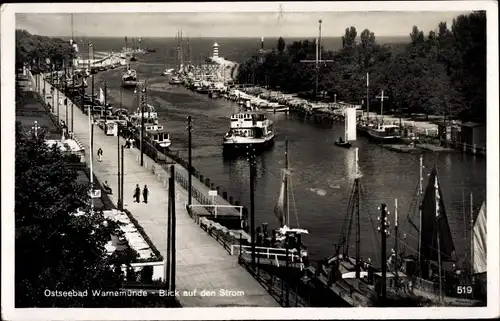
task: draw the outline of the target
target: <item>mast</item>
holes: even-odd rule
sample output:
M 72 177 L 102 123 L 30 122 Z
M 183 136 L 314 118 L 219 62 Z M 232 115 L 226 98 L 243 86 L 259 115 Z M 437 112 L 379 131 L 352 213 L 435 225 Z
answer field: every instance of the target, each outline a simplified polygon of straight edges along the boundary
M 359 183 L 359 175 L 358 166 L 359 162 L 358 153 L 359 148 L 356 146 L 355 153 L 355 190 L 356 194 L 355 195 L 356 217 L 356 278 L 360 279 L 360 218 L 359 207 L 360 202 Z
M 471 191 L 470 196 L 470 231 L 471 229 L 470 238 L 470 245 L 471 251 L 470 258 L 470 265 L 471 273 L 469 274 L 473 275 L 474 271 L 474 265 L 473 267 L 474 257 L 474 251 L 473 234 L 474 224 L 473 205 L 473 195 Z
M 419 167 L 419 184 L 418 197 L 417 202 L 419 210 L 419 228 L 418 249 L 418 257 L 419 275 L 422 276 L 422 266 L 421 255 L 422 239 L 421 237 L 422 233 L 421 228 L 422 230 L 422 207 L 421 200 L 423 192 L 423 155 L 420 155 L 419 162 L 420 162 Z
M 285 143 L 285 157 L 284 186 L 285 195 L 284 200 L 284 209 L 285 213 L 284 217 L 285 219 L 285 223 L 286 224 L 283 224 L 288 226 L 290 221 L 289 216 L 289 203 L 288 182 L 288 171 L 289 167 L 288 160 L 288 140 L 286 140 Z
M 441 251 L 440 230 L 438 227 L 437 232 L 437 244 L 438 264 L 439 286 L 439 299 L 441 303 L 442 301 L 442 272 Z M 440 218 L 439 201 L 440 195 L 439 197 L 438 180 L 437 176 L 436 174 L 435 181 L 435 203 L 436 215 L 436 219 L 438 222 Z
M 381 226 L 379 228 L 381 235 L 381 290 L 380 294 L 383 300 L 386 298 L 386 278 L 387 274 L 386 251 L 386 242 L 388 233 L 387 228 L 389 222 L 387 220 L 387 216 L 389 213 L 387 210 L 386 204 L 382 203 L 380 208 L 381 212 L 381 216 L 380 218 L 381 222 Z
M 366 97 L 367 115 L 367 126 L 369 122 L 369 89 L 369 74 L 367 71 L 366 76 Z
M 399 252 L 398 245 L 399 241 L 398 236 L 398 200 L 396 197 L 395 202 L 395 251 L 396 255 L 395 260 L 396 260 L 395 265 L 395 275 L 397 276 L 399 265 L 398 266 L 399 256 Z

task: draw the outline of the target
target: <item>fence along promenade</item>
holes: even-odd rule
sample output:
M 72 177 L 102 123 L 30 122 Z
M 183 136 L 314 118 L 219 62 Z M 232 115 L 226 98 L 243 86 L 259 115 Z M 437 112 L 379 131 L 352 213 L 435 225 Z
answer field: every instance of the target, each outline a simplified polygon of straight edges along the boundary
M 176 284 L 180 293 L 179 300 L 183 307 L 251 306 L 262 307 L 279 307 L 278 303 L 267 292 L 243 267 L 239 265 L 236 257 L 230 256 L 222 246 L 213 238 L 201 230 L 188 214 L 185 205 L 187 201 L 187 192 L 176 181 L 176 227 L 177 231 L 176 264 Z M 166 227 L 168 204 L 167 190 L 162 180 L 158 180 L 158 176 L 152 173 L 152 168 L 141 167 L 137 161 L 138 149 L 125 149 L 124 162 L 124 205 L 134 216 L 163 256 L 166 257 Z M 94 152 L 100 147 L 104 150 L 102 162 L 98 162 L 96 155 L 90 155 L 89 148 L 89 134 L 88 117 L 77 107 L 74 111 L 74 135 L 80 139 L 86 150 L 86 157 L 94 157 L 94 172 L 100 181 L 106 180 L 114 192 L 118 191 L 117 180 L 117 138 L 113 136 L 106 136 L 103 131 L 98 128 L 94 127 Z M 150 192 L 148 204 L 140 203 L 135 203 L 132 196 L 137 183 L 142 189 L 146 183 Z M 65 119 L 66 108 L 60 108 L 60 118 Z M 226 296 L 221 295 L 220 290 L 236 291 Z M 116 205 L 117 199 L 116 195 L 110 195 L 111 201 Z M 144 157 L 149 167 L 153 163 L 151 159 Z M 168 177 L 168 173 L 163 172 L 161 177 Z M 60 91 L 59 96 L 65 97 Z M 159 165 L 158 170 L 164 170 Z M 176 165 L 176 170 L 181 166 Z M 70 107 L 67 113 L 71 113 Z

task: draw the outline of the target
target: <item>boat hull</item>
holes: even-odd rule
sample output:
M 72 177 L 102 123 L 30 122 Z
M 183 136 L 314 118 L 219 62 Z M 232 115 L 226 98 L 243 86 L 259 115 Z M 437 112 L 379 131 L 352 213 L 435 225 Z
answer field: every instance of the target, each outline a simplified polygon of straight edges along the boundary
M 125 88 L 135 88 L 137 85 L 137 81 L 122 81 L 122 87 Z
M 259 153 L 269 149 L 274 145 L 274 134 L 272 137 L 262 141 L 248 142 L 232 142 L 224 141 L 223 146 L 223 153 L 225 156 L 236 155 L 246 155 L 250 148 L 254 149 L 256 153 Z
M 402 138 L 399 136 L 380 136 L 376 134 L 370 129 L 365 126 L 357 126 L 357 132 L 365 136 L 369 139 L 374 142 L 385 144 L 395 144 L 402 143 Z
M 347 142 L 340 142 L 336 141 L 335 144 L 336 146 L 346 148 L 350 148 L 352 146 L 351 143 Z

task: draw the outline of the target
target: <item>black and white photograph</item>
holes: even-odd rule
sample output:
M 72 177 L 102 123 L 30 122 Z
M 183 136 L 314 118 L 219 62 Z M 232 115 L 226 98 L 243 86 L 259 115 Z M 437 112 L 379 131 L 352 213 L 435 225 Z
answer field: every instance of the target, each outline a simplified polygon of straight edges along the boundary
M 2 317 L 8 320 L 28 319 L 65 320 L 227 319 L 380 318 L 469 318 L 499 316 L 499 247 L 498 8 L 494 1 L 375 2 L 147 3 L 3 4 L 2 8 Z

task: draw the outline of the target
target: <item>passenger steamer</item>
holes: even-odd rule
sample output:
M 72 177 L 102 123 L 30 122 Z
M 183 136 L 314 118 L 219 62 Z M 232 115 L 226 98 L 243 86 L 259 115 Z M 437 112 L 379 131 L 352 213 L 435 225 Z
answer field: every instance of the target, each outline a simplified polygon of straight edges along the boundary
M 239 152 L 245 152 L 247 147 L 252 147 L 257 151 L 267 149 L 273 145 L 275 135 L 273 129 L 273 122 L 266 117 L 265 113 L 261 112 L 242 112 L 231 115 L 231 119 L 230 129 L 223 138 L 223 149 L 224 153 Z

